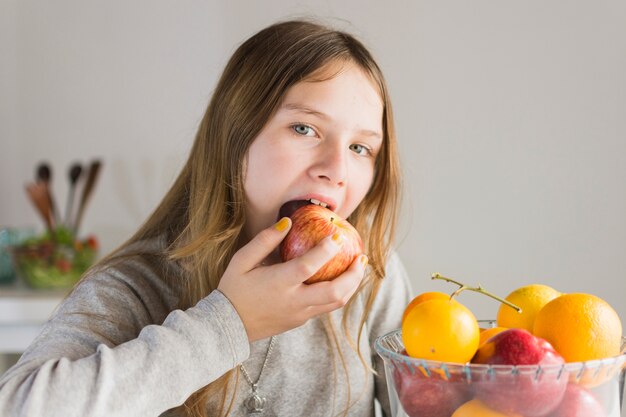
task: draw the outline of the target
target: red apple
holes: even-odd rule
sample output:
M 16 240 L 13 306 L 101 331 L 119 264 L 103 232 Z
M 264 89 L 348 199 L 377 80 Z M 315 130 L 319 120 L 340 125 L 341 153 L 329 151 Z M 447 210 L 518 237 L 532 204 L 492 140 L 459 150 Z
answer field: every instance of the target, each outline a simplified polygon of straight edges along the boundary
M 432 369 L 429 376 L 425 369 L 420 368 L 412 372 L 407 368 L 401 368 L 394 368 L 393 375 L 396 390 L 400 402 L 404 410 L 409 417 L 450 417 L 459 406 L 471 399 L 470 386 L 460 375 L 452 375 L 447 379 Z
M 492 337 L 480 346 L 471 363 L 495 365 L 516 365 L 516 368 L 495 366 L 492 372 L 481 373 L 473 383 L 476 397 L 493 409 L 503 413 L 516 413 L 528 417 L 543 417 L 555 409 L 561 403 L 567 384 L 568 374 L 559 367 L 564 364 L 564 360 L 548 342 L 523 329 L 508 329 Z M 536 365 L 542 365 L 541 370 Z
M 563 399 L 558 407 L 549 417 L 606 417 L 606 412 L 598 400 L 591 392 L 579 385 L 571 383 L 567 385 Z
M 308 251 L 324 238 L 338 232 L 344 235 L 340 251 L 310 278 L 304 282 L 310 284 L 315 282 L 332 280 L 345 271 L 351 265 L 355 258 L 363 252 L 363 245 L 359 234 L 350 223 L 340 217 L 331 210 L 315 204 L 308 204 L 297 209 L 290 217 L 292 221 L 292 226 L 289 232 L 280 245 L 280 252 L 281 258 L 285 262 L 302 255 Z
M 526 365 L 549 364 L 563 364 L 564 360 L 546 340 L 533 335 L 528 331 L 523 329 L 513 328 L 503 331 L 493 336 L 480 346 L 472 360 L 473 363 L 477 363 L 497 365 Z

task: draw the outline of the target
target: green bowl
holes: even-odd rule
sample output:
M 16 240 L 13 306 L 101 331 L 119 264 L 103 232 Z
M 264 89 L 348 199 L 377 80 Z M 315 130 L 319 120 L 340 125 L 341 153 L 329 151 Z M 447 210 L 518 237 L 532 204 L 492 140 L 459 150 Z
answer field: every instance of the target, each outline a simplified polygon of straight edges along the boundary
M 45 236 L 40 238 L 34 239 L 12 248 L 13 261 L 17 276 L 33 288 L 40 289 L 56 289 L 72 287 L 95 261 L 97 257 L 97 241 L 93 237 L 83 240 L 77 240 L 72 243 L 55 241 Z

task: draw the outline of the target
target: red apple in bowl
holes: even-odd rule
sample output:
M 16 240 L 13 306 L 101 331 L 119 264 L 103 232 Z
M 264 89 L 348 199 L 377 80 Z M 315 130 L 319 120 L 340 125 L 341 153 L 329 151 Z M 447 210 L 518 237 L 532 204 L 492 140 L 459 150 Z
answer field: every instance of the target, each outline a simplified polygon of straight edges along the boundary
M 492 337 L 480 346 L 471 363 L 496 365 L 490 369 L 494 372 L 486 372 L 478 377 L 473 383 L 476 397 L 492 409 L 504 413 L 514 413 L 529 417 L 544 417 L 557 408 L 564 396 L 569 374 L 561 368 L 565 361 L 548 342 L 523 329 L 508 329 Z M 497 365 L 516 365 L 516 367 L 502 366 Z
M 571 383 L 567 385 L 563 399 L 558 407 L 549 417 L 606 417 L 606 412 L 601 404 L 595 396 L 588 390 L 577 384 Z
M 451 372 L 446 374 L 440 369 L 426 369 L 423 365 L 412 370 L 406 365 L 402 364 L 393 368 L 393 378 L 394 386 L 403 409 L 409 417 L 450 417 L 459 406 L 472 398 L 470 383 L 460 374 Z M 407 356 L 406 349 L 403 354 Z
M 450 375 L 450 378 L 446 378 L 433 369 L 428 372 L 423 368 L 419 368 L 413 372 L 404 367 L 393 369 L 393 378 L 398 398 L 404 410 L 409 417 L 450 417 L 456 409 L 471 398 L 470 386 L 465 379 L 458 375 Z
M 304 282 L 310 284 L 315 282 L 332 280 L 345 271 L 362 252 L 363 248 L 361 237 L 354 227 L 331 210 L 316 204 L 305 204 L 289 216 L 292 221 L 292 226 L 289 232 L 280 245 L 280 253 L 283 263 L 304 254 L 326 237 L 339 232 L 343 235 L 343 241 L 339 252 L 312 276 Z

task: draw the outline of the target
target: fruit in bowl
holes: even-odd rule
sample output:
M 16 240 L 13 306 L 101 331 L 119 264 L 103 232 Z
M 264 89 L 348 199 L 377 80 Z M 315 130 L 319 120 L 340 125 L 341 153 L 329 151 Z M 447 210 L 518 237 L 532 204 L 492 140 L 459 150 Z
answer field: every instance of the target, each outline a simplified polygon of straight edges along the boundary
M 414 306 L 407 314 L 402 324 L 402 332 L 405 346 L 410 356 L 427 359 L 463 363 L 469 361 L 473 356 L 478 348 L 480 332 L 478 322 L 469 309 L 457 301 L 448 297 L 444 299 L 431 299 Z
M 453 413 L 451 417 L 523 417 L 517 414 L 505 414 L 492 410 L 479 400 L 475 399 L 467 402 L 460 407 Z
M 547 340 L 562 354 L 566 361 L 571 362 L 595 360 L 618 355 L 620 351 L 620 345 L 622 333 L 622 327 L 620 319 L 617 313 L 607 302 L 596 296 L 590 294 L 576 293 L 569 293 L 556 298 L 545 305 L 537 315 L 533 328 L 533 333 Z
M 479 347 L 471 363 L 494 365 L 518 365 L 517 372 L 508 372 L 498 376 L 498 382 L 493 384 L 493 377 L 488 374 L 483 375 L 474 382 L 476 397 L 482 401 L 485 405 L 499 412 L 518 414 L 528 417 L 542 417 L 557 408 L 561 402 L 568 382 L 567 372 L 562 370 L 562 366 L 565 362 L 561 355 L 546 341 L 533 335 L 525 329 L 513 328 L 501 332 L 492 337 Z M 539 365 L 551 371 L 537 374 L 538 367 L 529 367 L 525 365 Z
M 471 398 L 471 387 L 461 375 L 456 374 L 448 376 L 443 372 L 422 367 L 412 371 L 408 366 L 400 366 L 393 369 L 393 379 L 399 400 L 407 414 L 411 416 L 430 417 L 448 417 L 460 406 Z
M 619 417 L 626 366 L 626 339 L 620 335 L 622 329 L 620 319 L 603 300 L 588 294 L 557 294 L 549 299 L 538 299 L 532 295 L 535 291 L 526 292 L 535 300 L 516 299 L 519 304 L 536 307 L 536 313 L 523 327 L 485 329 L 470 362 L 453 356 L 457 351 L 470 352 L 469 343 L 457 345 L 455 333 L 467 333 L 462 341 L 474 340 L 475 323 L 462 320 L 463 314 L 420 314 L 439 304 L 437 311 L 442 312 L 442 306 L 453 306 L 457 295 L 468 289 L 488 295 L 517 309 L 511 302 L 489 294 L 480 287 L 471 287 L 435 274 L 432 278 L 440 278 L 460 286 L 451 296 L 418 296 L 408 305 L 402 318 L 402 328 L 380 337 L 375 344 L 376 350 L 385 362 L 385 373 L 390 394 L 392 415 L 415 417 L 482 417 L 493 416 L 554 417 Z M 531 325 L 551 338 L 526 330 Z M 442 349 L 436 341 L 447 341 L 453 345 Z M 423 350 L 409 349 L 408 345 L 434 348 Z M 455 325 L 465 326 L 465 330 L 457 331 Z M 575 362 L 567 357 L 582 358 Z
M 50 289 L 71 287 L 79 280 L 81 276 L 95 261 L 98 249 L 98 242 L 95 236 L 89 236 L 84 239 L 74 239 L 73 234 L 67 229 L 59 227 L 55 229 L 53 234 L 47 233 L 27 240 L 18 246 L 12 248 L 13 260 L 18 276 L 30 286 L 39 289 Z
M 543 385 L 554 386 L 554 382 L 562 380 L 566 387 L 557 406 L 541 417 L 620 417 L 620 383 L 626 372 L 626 354 L 593 362 L 567 363 L 563 365 L 492 365 L 469 363 L 463 364 L 425 360 L 408 356 L 403 346 L 401 331 L 397 329 L 378 338 L 375 344 L 376 351 L 383 358 L 386 379 L 390 398 L 391 416 L 423 417 L 440 416 L 451 417 L 527 417 L 532 409 L 538 410 L 534 402 L 542 397 L 526 396 L 526 406 L 521 413 L 499 410 L 484 401 L 481 390 L 488 389 L 492 392 L 504 384 L 515 384 L 534 383 L 539 391 Z M 587 370 L 594 374 L 610 375 L 601 385 L 589 389 L 578 383 L 571 377 L 583 374 Z
M 606 412 L 603 407 L 594 394 L 585 388 L 576 384 L 572 383 L 568 384 L 562 401 L 558 407 L 549 417 L 606 417 Z
M 511 292 L 505 299 L 510 302 L 520 307 L 522 311 L 518 312 L 503 304 L 499 308 L 496 321 L 498 326 L 508 328 L 523 328 L 533 333 L 534 321 L 539 311 L 549 302 L 562 294 L 550 286 L 539 284 L 532 284 L 520 287 Z

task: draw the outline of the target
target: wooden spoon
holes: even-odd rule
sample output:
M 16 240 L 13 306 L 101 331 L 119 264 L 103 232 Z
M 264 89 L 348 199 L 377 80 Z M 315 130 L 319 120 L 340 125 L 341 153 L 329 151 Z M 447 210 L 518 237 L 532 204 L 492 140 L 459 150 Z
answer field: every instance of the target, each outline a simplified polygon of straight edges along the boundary
M 70 183 L 68 194 L 68 199 L 66 205 L 66 211 L 65 215 L 64 224 L 68 227 L 72 227 L 72 215 L 75 197 L 75 191 L 77 183 L 83 171 L 80 163 L 75 163 L 70 166 L 70 170 L 68 172 L 69 183 Z
M 30 183 L 26 185 L 26 191 L 37 212 L 39 213 L 44 222 L 47 229 L 51 236 L 54 236 L 53 231 L 53 222 L 49 199 L 48 197 L 47 188 L 43 182 L 37 183 Z
M 53 223 L 52 226 L 54 228 L 56 224 L 60 223 L 60 218 L 56 204 L 52 194 L 51 187 L 52 171 L 50 165 L 47 163 L 43 162 L 38 165 L 37 170 L 36 177 L 37 183 L 43 184 L 49 203 L 50 210 Z
M 85 184 L 83 188 L 75 222 L 74 227 L 74 235 L 78 237 L 78 232 L 83 215 L 86 204 L 92 193 L 97 179 L 99 174 L 102 163 L 100 160 L 94 160 L 90 165 L 88 170 L 87 177 Z

